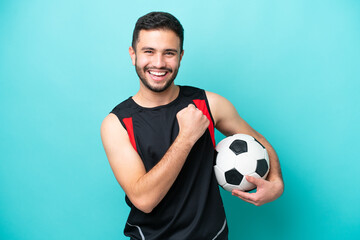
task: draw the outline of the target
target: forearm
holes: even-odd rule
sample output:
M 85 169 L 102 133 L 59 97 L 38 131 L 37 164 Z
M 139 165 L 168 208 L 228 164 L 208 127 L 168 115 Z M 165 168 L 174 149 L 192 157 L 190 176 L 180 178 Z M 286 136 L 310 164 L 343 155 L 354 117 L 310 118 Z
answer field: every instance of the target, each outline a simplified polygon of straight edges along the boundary
M 193 143 L 187 139 L 179 135 L 175 140 L 163 157 L 151 170 L 139 178 L 137 182 L 133 185 L 133 195 L 131 201 L 134 201 L 133 204 L 143 211 L 146 212 L 151 212 L 153 208 L 155 208 L 165 196 L 175 181 L 185 162 L 189 153 L 192 149 Z

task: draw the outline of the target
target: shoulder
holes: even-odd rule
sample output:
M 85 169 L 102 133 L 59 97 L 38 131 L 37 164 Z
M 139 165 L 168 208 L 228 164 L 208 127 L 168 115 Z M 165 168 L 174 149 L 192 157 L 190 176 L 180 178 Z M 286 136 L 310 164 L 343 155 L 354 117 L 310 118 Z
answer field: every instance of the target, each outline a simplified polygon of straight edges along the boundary
M 126 133 L 124 132 L 126 131 L 125 129 L 122 125 L 119 118 L 113 113 L 109 113 L 104 119 L 101 125 L 101 136 L 111 135 L 115 133 L 120 134 Z
M 216 93 L 205 91 L 205 92 L 209 105 L 211 111 L 215 122 L 215 126 L 217 126 L 219 122 L 221 122 L 224 118 L 228 118 L 234 116 L 232 115 L 237 115 L 237 111 L 233 105 L 229 100 L 222 96 Z
M 134 111 L 134 107 L 132 104 L 131 97 L 128 98 L 114 107 L 110 113 L 105 117 L 101 125 L 101 133 L 102 137 L 104 136 L 116 134 L 122 134 L 126 131 L 124 126 L 122 122 L 122 119 L 132 115 Z
M 215 103 L 219 101 L 224 100 L 225 98 L 218 94 L 213 92 L 207 91 L 205 91 L 205 93 L 209 101 L 211 101 Z
M 218 111 L 224 108 L 225 107 L 232 106 L 232 103 L 224 97 L 216 93 L 211 92 L 207 91 L 205 91 L 205 93 L 209 103 L 209 105 L 212 111 Z

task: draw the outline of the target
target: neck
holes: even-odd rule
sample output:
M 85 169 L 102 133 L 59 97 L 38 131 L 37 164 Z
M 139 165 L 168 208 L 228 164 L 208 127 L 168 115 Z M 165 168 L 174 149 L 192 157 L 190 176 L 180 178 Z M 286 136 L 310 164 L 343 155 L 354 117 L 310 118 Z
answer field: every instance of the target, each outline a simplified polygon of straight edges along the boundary
M 156 92 L 152 91 L 140 83 L 140 88 L 138 92 L 133 96 L 133 100 L 139 105 L 143 107 L 150 108 L 156 107 L 168 104 L 177 98 L 178 95 L 180 90 L 179 86 L 176 86 L 174 83 L 164 91 L 162 92 Z

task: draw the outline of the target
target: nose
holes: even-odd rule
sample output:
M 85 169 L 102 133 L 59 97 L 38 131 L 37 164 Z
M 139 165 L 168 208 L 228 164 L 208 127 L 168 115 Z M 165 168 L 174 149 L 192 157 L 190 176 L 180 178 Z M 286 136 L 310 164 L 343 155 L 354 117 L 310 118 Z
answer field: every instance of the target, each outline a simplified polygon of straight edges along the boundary
M 166 66 L 166 63 L 163 55 L 161 54 L 156 54 L 154 57 L 153 62 L 153 66 L 157 68 L 161 68 Z

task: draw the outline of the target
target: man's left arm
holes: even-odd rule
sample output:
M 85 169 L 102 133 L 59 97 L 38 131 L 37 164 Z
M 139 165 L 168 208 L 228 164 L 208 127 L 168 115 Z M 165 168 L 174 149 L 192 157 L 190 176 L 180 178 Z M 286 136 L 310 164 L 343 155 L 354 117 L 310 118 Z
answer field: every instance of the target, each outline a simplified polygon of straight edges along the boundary
M 242 119 L 231 102 L 219 95 L 211 92 L 206 92 L 211 111 L 214 121 L 215 128 L 217 129 L 226 136 L 230 136 L 238 133 L 247 134 L 257 139 L 260 143 L 264 145 L 268 152 L 270 163 L 270 170 L 266 180 L 262 179 L 258 179 L 250 176 L 246 176 L 246 179 L 257 186 L 256 192 L 250 193 L 237 190 L 233 190 L 231 194 L 257 206 L 273 201 L 282 195 L 284 187 L 279 160 L 277 155 L 274 149 L 268 141 L 259 133 L 252 128 L 247 122 Z

